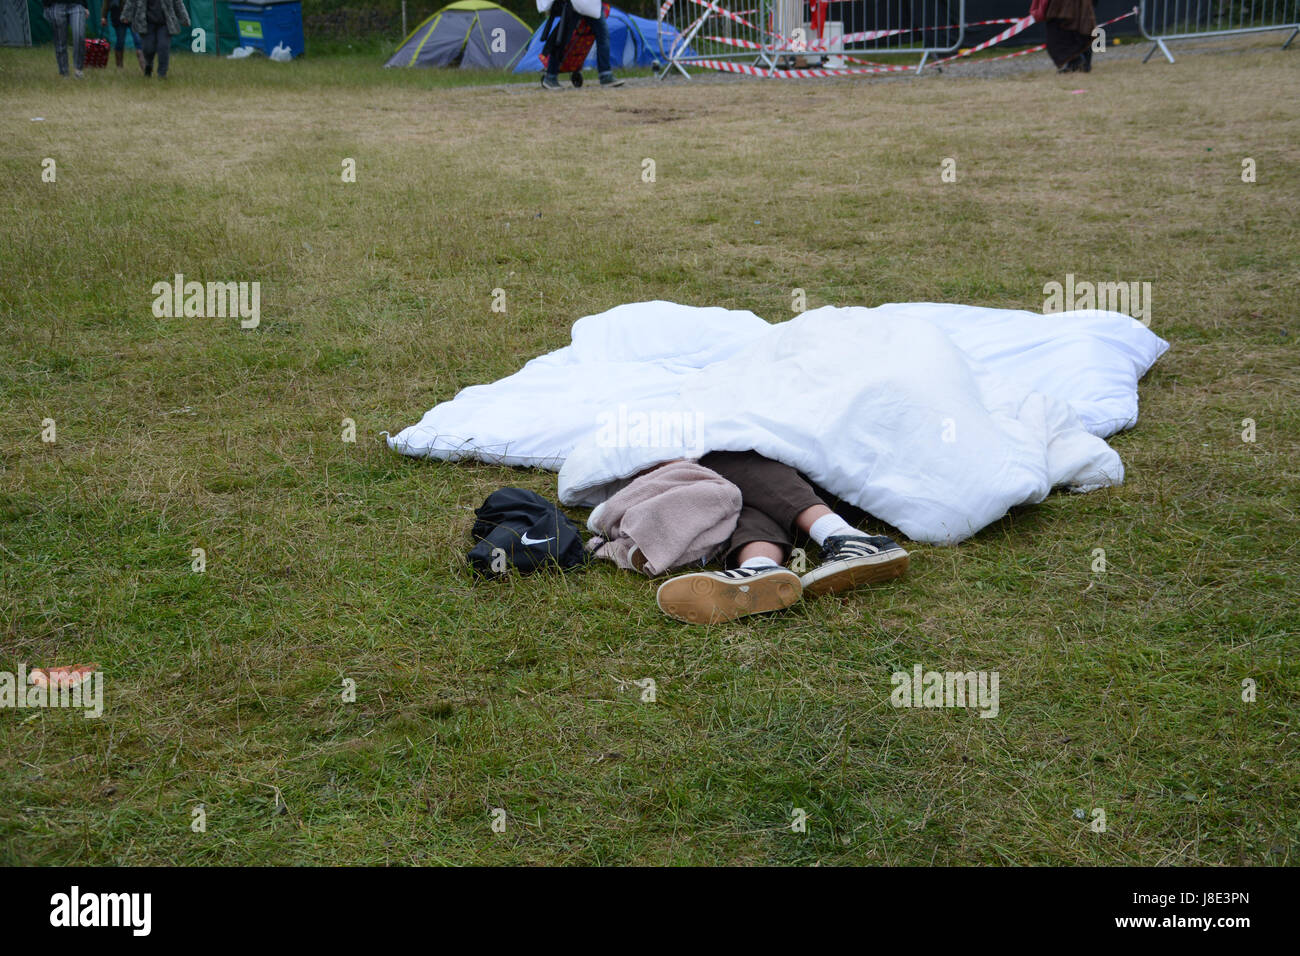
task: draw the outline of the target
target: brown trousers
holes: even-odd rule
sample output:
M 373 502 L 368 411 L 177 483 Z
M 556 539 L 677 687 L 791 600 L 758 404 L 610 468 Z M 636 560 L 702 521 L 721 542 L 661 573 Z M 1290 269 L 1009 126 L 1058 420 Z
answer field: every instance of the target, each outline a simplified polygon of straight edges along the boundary
M 788 559 L 797 535 L 802 537 L 794 524 L 798 515 L 814 505 L 825 505 L 855 525 L 866 518 L 866 513 L 841 501 L 810 482 L 795 469 L 750 451 L 744 452 L 712 452 L 700 458 L 700 463 L 730 481 L 741 490 L 742 507 L 736 528 L 725 548 L 726 565 L 731 566 L 736 551 L 745 545 L 755 542 L 769 542 L 783 548 L 783 560 Z

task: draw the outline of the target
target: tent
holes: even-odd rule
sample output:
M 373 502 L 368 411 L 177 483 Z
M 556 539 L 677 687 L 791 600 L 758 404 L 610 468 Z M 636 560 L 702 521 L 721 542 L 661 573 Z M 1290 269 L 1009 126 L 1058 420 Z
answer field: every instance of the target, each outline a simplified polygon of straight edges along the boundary
M 417 25 L 385 66 L 449 66 L 508 69 L 517 61 L 529 40 L 530 28 L 514 14 L 487 0 L 456 0 Z
M 680 42 L 680 34 L 667 22 L 661 25 L 657 20 L 634 16 L 612 6 L 607 21 L 610 43 L 611 64 L 615 68 L 645 67 L 666 61 L 668 52 L 674 44 Z M 544 41 L 541 33 L 547 24 L 543 23 L 533 35 L 526 51 L 514 68 L 515 73 L 543 71 L 540 56 Z M 594 43 L 583 68 L 594 70 L 596 66 Z

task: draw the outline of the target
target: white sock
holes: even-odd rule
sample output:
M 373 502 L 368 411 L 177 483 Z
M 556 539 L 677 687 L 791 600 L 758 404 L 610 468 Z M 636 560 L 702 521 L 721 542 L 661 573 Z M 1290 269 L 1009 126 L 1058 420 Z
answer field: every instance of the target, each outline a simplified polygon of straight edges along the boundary
M 832 513 L 815 520 L 809 531 L 809 535 L 820 547 L 828 537 L 844 535 L 860 535 L 862 534 L 838 514 Z
M 777 561 L 765 556 L 757 556 L 744 561 L 739 567 L 743 569 L 753 569 L 755 570 L 768 567 L 780 567 Z

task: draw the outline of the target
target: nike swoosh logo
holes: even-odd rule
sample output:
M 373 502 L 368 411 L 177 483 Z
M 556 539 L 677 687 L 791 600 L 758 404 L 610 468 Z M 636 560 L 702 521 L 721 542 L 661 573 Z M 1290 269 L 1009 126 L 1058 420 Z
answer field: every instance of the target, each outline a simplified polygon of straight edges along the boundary
M 521 541 L 525 546 L 541 544 L 554 540 L 554 537 L 551 537 L 539 539 L 531 539 L 526 531 L 522 536 Z

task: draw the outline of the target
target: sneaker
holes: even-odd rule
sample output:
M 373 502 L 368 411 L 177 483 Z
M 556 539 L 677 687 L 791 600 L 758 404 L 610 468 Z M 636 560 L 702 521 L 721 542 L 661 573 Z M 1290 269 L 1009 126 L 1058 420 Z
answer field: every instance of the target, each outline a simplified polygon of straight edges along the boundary
M 779 610 L 789 607 L 800 599 L 802 591 L 799 577 L 785 567 L 766 567 L 755 569 L 738 569 L 719 572 L 709 571 L 684 574 L 670 579 L 660 586 L 656 596 L 657 604 L 666 615 L 688 623 L 713 624 L 732 620 L 747 615 Z
M 882 536 L 830 536 L 822 546 L 822 564 L 801 578 L 803 591 L 817 596 L 848 590 L 864 584 L 887 580 L 900 576 L 909 568 L 909 554 L 890 538 Z
M 624 86 L 624 80 L 622 79 L 611 76 L 609 77 L 600 77 L 600 86 L 603 88 L 614 88 Z
M 147 64 L 144 68 L 144 76 L 148 77 L 152 76 L 153 68 L 152 64 Z
M 557 78 L 548 74 L 544 74 L 541 83 L 544 90 L 558 91 L 563 89 Z
M 84 79 L 84 72 L 80 69 L 74 70 L 74 77 L 77 79 Z

